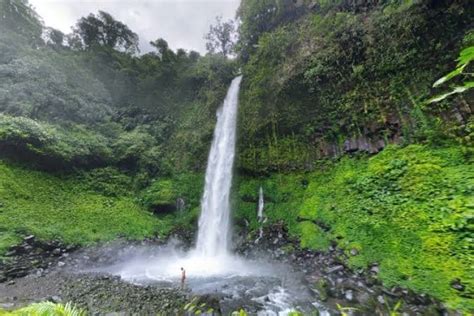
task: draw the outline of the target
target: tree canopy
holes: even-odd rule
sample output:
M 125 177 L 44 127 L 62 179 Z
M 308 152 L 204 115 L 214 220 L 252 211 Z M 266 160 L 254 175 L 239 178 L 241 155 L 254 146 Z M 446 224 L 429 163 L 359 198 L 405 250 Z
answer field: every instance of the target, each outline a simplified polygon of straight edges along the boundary
M 127 52 L 134 53 L 139 51 L 138 44 L 138 35 L 130 30 L 126 25 L 121 22 L 114 19 L 110 14 L 103 11 L 99 11 L 98 14 L 90 14 L 86 17 L 81 18 L 77 23 L 74 29 L 74 36 L 72 40 L 75 46 L 79 43 L 77 40 L 78 38 L 85 49 L 89 49 L 98 46 L 103 46 Z
M 237 36 L 234 22 L 231 20 L 226 21 L 222 21 L 222 17 L 218 16 L 214 25 L 211 25 L 208 34 L 206 34 L 205 39 L 207 40 L 206 44 L 206 48 L 208 52 L 212 54 L 221 53 L 225 57 L 230 56 L 234 51 L 234 47 Z

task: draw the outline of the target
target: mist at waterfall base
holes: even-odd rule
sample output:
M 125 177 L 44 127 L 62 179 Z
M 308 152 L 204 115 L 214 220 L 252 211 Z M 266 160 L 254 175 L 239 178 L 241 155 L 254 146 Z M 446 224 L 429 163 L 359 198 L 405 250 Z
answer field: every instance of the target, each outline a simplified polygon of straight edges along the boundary
M 122 252 L 116 264 L 107 268 L 107 272 L 117 275 L 128 281 L 140 284 L 161 283 L 173 286 L 180 285 L 181 267 L 186 270 L 186 285 L 194 294 L 218 294 L 232 297 L 235 306 L 241 306 L 250 301 L 264 306 L 261 314 L 269 315 L 276 314 L 284 314 L 301 303 L 297 301 L 303 298 L 308 299 L 304 294 L 306 290 L 288 267 L 262 259 L 256 260 L 247 260 L 230 253 L 230 218 L 231 210 L 229 202 L 235 151 L 238 100 L 241 77 L 237 77 L 232 82 L 222 107 L 217 111 L 217 122 L 209 155 L 206 173 L 204 193 L 202 199 L 196 247 L 189 251 L 182 251 L 174 242 L 162 247 L 134 248 Z M 260 188 L 259 210 L 258 211 L 259 221 L 263 220 L 263 194 Z

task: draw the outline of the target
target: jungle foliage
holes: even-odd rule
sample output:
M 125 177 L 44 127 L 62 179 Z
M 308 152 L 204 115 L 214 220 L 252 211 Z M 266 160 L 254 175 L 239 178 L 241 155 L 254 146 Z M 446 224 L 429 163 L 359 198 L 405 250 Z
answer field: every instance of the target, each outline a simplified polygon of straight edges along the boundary
M 235 65 L 219 53 L 202 56 L 197 52 L 180 50 L 172 51 L 164 39 L 158 39 L 152 43 L 156 51 L 142 55 L 136 55 L 138 37 L 128 27 L 104 11 L 80 19 L 71 34 L 64 35 L 59 31 L 44 27 L 36 14 L 24 0 L 1 0 L 0 62 L 0 111 L 3 115 L 0 123 L 3 130 L 10 130 L 7 141 L 0 145 L 8 148 L 13 139 L 15 146 L 30 152 L 27 157 L 34 155 L 43 157 L 35 163 L 50 170 L 49 165 L 72 168 L 95 167 L 106 165 L 117 165 L 125 169 L 143 171 L 151 175 L 168 174 L 175 170 L 201 170 L 204 166 L 215 117 L 215 111 L 224 98 L 227 87 L 233 76 Z M 90 149 L 88 161 L 73 158 L 83 155 L 83 148 L 94 145 L 79 139 L 83 136 L 91 140 L 98 140 L 102 147 L 99 153 Z M 45 128 L 55 140 L 42 138 L 31 134 Z M 64 145 L 79 142 L 78 152 L 74 152 L 75 146 Z M 16 154 L 11 150 L 1 152 L 2 156 Z M 144 160 L 157 162 L 152 166 Z M 64 146 L 55 146 L 61 141 Z M 15 157 L 23 159 L 23 154 Z
M 432 295 L 445 302 L 451 307 L 469 310 L 474 308 L 472 298 L 474 286 L 472 264 L 473 254 L 472 243 L 474 236 L 472 229 L 472 220 L 474 180 L 473 155 L 472 148 L 453 146 L 435 148 L 425 145 L 410 145 L 406 147 L 392 146 L 370 158 L 364 156 L 331 161 L 321 162 L 316 171 L 305 173 L 276 174 L 259 178 L 244 176 L 239 177 L 236 197 L 237 221 L 248 220 L 255 230 L 258 226 L 256 211 L 259 187 L 262 186 L 265 197 L 265 215 L 268 219 L 267 225 L 282 221 L 288 226 L 290 234 L 301 241 L 303 247 L 325 251 L 334 243 L 346 251 L 349 266 L 359 269 L 376 264 L 380 267 L 380 278 L 387 287 L 398 285 Z M 451 288 L 451 282 L 460 279 L 465 289 L 461 291 Z M 351 249 L 357 249 L 357 255 L 351 255 Z
M 124 24 L 105 12 L 92 13 L 78 21 L 70 35 L 45 27 L 36 13 L 25 0 L 0 0 L 0 255 L 27 233 L 45 240 L 56 239 L 65 243 L 83 245 L 120 237 L 134 239 L 165 235 L 178 225 L 188 227 L 196 220 L 202 187 L 202 175 L 215 121 L 216 108 L 221 104 L 236 68 L 234 62 L 217 53 L 203 56 L 194 51 L 172 50 L 164 39 L 157 39 L 150 44 L 157 50 L 143 55 L 137 55 L 137 35 Z M 161 205 L 175 206 L 178 198 L 183 200 L 181 216 L 160 213 Z
M 460 50 L 473 45 L 463 38 L 472 37 L 473 7 L 462 1 L 379 1 L 373 2 L 341 1 L 316 1 L 315 5 L 301 1 L 249 1 L 242 1 L 240 12 L 242 21 L 240 45 L 244 59 L 242 91 L 240 110 L 240 167 L 249 172 L 263 172 L 314 168 L 313 162 L 319 158 L 336 156 L 353 151 L 377 152 L 388 143 L 430 142 L 439 144 L 446 140 L 446 131 L 468 125 L 472 111 L 472 93 L 465 93 L 456 98 L 425 106 L 425 101 L 434 95 L 431 84 L 454 67 Z M 458 137 L 469 135 L 468 130 L 457 129 Z
M 328 1 L 242 0 L 239 12 L 241 21 L 239 49 L 243 75 L 240 109 L 238 165 L 240 173 L 236 182 L 235 206 L 237 223 L 249 222 L 252 229 L 259 228 L 256 215 L 259 186 L 264 190 L 267 225 L 277 222 L 286 224 L 290 233 L 305 248 L 327 251 L 330 245 L 336 244 L 347 252 L 347 265 L 361 270 L 378 263 L 380 270 L 379 277 L 386 286 L 401 286 L 436 297 L 452 307 L 467 311 L 473 309 L 472 191 L 474 183 L 472 160 L 473 133 L 472 62 L 474 10 L 465 1 Z M 462 282 L 463 290 L 452 288 L 453 283 Z
M 176 227 L 192 230 L 197 218 L 204 179 L 203 172 L 215 122 L 215 109 L 221 104 L 230 81 L 240 67 L 243 74 L 239 120 L 238 171 L 234 198 L 236 223 L 257 229 L 256 206 L 259 186 L 264 188 L 268 224 L 282 220 L 302 246 L 323 251 L 333 242 L 347 251 L 349 266 L 362 269 L 375 263 L 380 265 L 380 278 L 387 286 L 399 285 L 432 295 L 454 308 L 473 310 L 472 232 L 473 184 L 472 151 L 474 127 L 472 117 L 472 89 L 453 94 L 457 86 L 471 87 L 474 8 L 466 1 L 401 0 L 365 1 L 343 0 L 242 0 L 238 15 L 241 20 L 235 60 L 229 60 L 230 46 L 212 48 L 219 53 L 202 56 L 196 52 L 172 51 L 164 39 L 153 40 L 154 52 L 138 56 L 136 33 L 103 11 L 80 19 L 71 35 L 44 26 L 25 0 L 0 0 L 0 239 L 0 254 L 26 234 L 81 245 L 122 237 L 132 239 L 168 234 Z M 461 292 L 449 286 L 456 278 L 465 288 Z M 181 200 L 182 212 L 166 213 Z

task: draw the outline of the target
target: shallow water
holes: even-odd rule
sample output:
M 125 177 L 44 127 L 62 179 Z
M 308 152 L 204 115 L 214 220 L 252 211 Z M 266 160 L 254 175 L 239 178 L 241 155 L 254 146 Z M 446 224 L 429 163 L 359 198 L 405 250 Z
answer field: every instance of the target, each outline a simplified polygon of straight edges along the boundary
M 180 250 L 172 244 L 167 246 L 157 247 L 131 247 L 118 253 L 114 264 L 92 269 L 99 272 L 104 272 L 119 276 L 123 279 L 134 284 L 148 285 L 152 284 L 164 287 L 175 287 L 180 286 L 181 266 L 186 270 L 186 289 L 197 295 L 209 294 L 218 297 L 224 314 L 243 308 L 252 314 L 265 315 L 285 315 L 294 310 L 309 312 L 315 310 L 314 304 L 316 300 L 302 274 L 294 271 L 291 266 L 275 262 L 265 259 L 249 260 L 233 255 L 224 255 L 212 257 L 204 257 L 195 251 L 187 252 Z

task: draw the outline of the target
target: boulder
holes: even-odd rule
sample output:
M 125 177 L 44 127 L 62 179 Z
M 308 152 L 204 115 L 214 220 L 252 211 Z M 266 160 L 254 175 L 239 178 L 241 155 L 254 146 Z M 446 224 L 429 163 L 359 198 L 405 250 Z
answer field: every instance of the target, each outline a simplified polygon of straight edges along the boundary
M 465 290 L 465 286 L 462 284 L 460 279 L 459 278 L 455 278 L 457 279 L 452 280 L 450 284 L 452 288 L 458 291 L 463 291 Z

